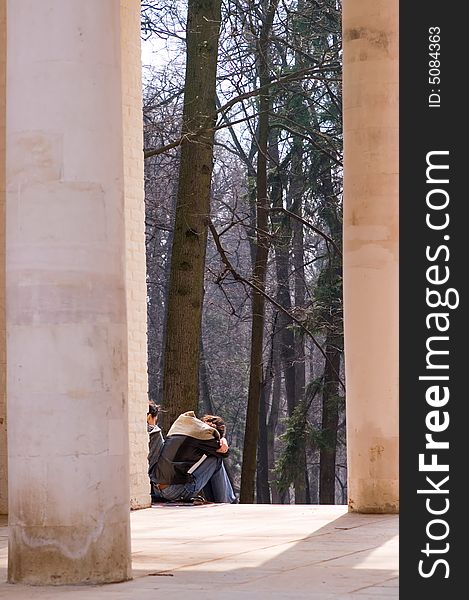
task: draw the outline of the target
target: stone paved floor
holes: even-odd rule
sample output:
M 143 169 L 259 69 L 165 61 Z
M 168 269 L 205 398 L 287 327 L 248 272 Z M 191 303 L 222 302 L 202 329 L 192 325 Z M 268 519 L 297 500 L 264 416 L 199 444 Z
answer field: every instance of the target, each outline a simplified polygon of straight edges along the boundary
M 374 600 L 398 598 L 398 517 L 393 515 L 351 515 L 344 506 L 210 505 L 194 507 L 161 506 L 131 513 L 132 536 L 133 580 L 125 583 L 96 586 L 33 587 L 6 584 L 7 530 L 6 521 L 0 522 L 0 598 L 10 600 L 158 600 L 182 600 L 200 598 L 207 600 L 277 600 L 281 599 L 302 600 Z

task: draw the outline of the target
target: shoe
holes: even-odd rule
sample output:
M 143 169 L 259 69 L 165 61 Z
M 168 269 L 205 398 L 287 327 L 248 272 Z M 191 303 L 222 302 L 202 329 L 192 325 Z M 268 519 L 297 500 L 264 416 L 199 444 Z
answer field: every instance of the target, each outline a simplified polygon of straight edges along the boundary
M 236 497 L 230 504 L 239 504 L 239 498 Z
M 192 505 L 202 505 L 215 504 L 205 499 L 202 495 L 199 494 L 191 497 L 183 497 L 179 499 L 179 502 Z
M 214 504 L 213 502 L 206 500 L 203 496 L 197 495 L 191 499 L 193 505 L 207 505 Z

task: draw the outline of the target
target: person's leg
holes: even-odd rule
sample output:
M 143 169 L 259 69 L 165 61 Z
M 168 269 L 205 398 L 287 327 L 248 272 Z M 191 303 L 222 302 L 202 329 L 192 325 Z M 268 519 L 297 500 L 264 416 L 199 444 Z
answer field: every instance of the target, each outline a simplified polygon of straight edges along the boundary
M 212 495 L 213 493 L 213 501 L 219 503 L 233 503 L 237 500 L 222 460 L 221 468 L 217 469 L 212 476 L 210 480 Z
M 214 502 L 214 497 L 210 481 L 203 487 L 202 493 L 204 497 L 207 501 Z
M 185 484 L 171 484 L 165 488 L 160 491 L 161 496 L 165 499 L 169 501 L 173 501 L 181 499 L 185 493 Z
M 213 477 L 223 466 L 223 461 L 221 457 L 212 456 L 208 456 L 197 468 L 192 474 L 193 478 L 191 482 L 189 482 L 185 485 L 188 496 L 195 496 L 212 482 Z
M 151 500 L 152 504 L 155 503 L 165 502 L 166 500 L 161 494 L 159 490 L 155 487 L 155 485 L 151 483 Z
M 171 501 L 181 499 L 187 500 L 197 495 L 207 484 L 211 479 L 223 466 L 223 462 L 221 457 L 212 456 L 208 456 L 197 468 L 193 473 L 191 481 L 185 484 L 173 484 L 169 485 L 160 492 L 164 498 Z

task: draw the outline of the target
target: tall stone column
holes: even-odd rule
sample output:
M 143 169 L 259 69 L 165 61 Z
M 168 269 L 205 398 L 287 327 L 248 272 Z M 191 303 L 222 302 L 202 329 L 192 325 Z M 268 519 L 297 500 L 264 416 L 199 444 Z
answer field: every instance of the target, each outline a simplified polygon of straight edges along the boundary
M 392 513 L 398 510 L 398 234 L 398 0 L 343 0 L 344 69 L 343 93 L 344 119 L 344 270 L 345 348 L 347 403 L 348 491 L 350 510 L 368 513 Z
M 125 220 L 121 66 L 120 1 L 111 0 L 8 0 L 7 180 L 7 231 L 6 254 L 7 304 L 7 374 L 9 470 L 9 581 L 33 584 L 98 583 L 130 579 L 127 334 L 125 275 Z
M 6 336 L 5 313 L 5 148 L 6 90 L 6 0 L 0 0 L 0 514 L 6 514 L 8 501 L 7 488 L 7 429 L 6 406 Z
M 141 5 L 139 0 L 120 0 L 121 10 L 122 98 L 123 116 L 124 172 L 126 227 L 126 262 L 129 386 L 130 489 L 130 504 L 133 509 L 147 507 L 151 504 L 147 462 L 148 448 L 148 438 L 146 418 L 148 407 L 147 346 L 147 303 L 144 181 L 142 110 L 142 78 L 140 24 L 140 11 Z

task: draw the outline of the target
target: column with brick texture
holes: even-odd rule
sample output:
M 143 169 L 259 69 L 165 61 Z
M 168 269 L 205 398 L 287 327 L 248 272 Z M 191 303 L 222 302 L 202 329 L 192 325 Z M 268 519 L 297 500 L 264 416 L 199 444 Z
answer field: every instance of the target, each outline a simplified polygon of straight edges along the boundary
M 9 484 L 9 581 L 33 584 L 104 583 L 131 578 L 129 498 L 128 415 L 125 194 L 122 118 L 121 26 L 120 3 L 115 0 L 8 0 L 7 95 L 6 287 Z
M 140 21 L 140 2 L 136 0 L 121 0 L 122 56 L 122 77 L 124 156 L 124 179 L 126 222 L 126 266 L 129 384 L 130 497 L 131 508 L 141 508 L 150 506 L 149 484 L 147 472 L 148 438 L 146 422 L 146 415 L 148 403 L 147 362 L 147 332 L 145 230 L 144 178 L 143 167 L 142 90 L 141 70 Z
M 344 81 L 343 85 L 344 135 L 344 311 L 345 338 L 348 477 L 349 508 L 353 511 L 368 513 L 395 513 L 399 506 L 398 470 L 398 141 L 398 0 L 344 0 L 343 8 Z

